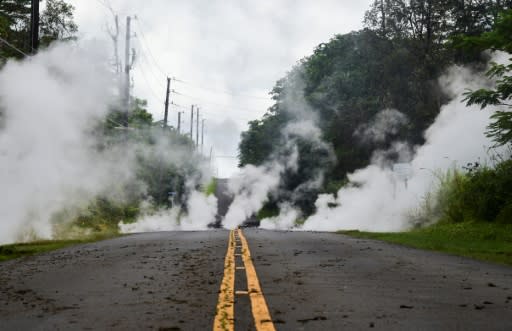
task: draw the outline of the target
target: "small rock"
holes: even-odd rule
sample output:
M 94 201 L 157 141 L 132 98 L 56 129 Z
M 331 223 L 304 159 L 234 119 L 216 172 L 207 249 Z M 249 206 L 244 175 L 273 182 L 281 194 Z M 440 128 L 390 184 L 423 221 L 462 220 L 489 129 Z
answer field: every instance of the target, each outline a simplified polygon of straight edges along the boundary
M 413 306 L 405 305 L 400 305 L 400 309 L 413 309 Z

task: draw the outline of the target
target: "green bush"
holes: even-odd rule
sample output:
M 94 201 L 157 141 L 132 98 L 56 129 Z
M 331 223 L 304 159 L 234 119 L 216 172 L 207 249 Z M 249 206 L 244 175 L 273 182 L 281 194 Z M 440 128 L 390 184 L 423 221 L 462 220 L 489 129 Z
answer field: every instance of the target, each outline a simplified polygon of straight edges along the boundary
M 80 214 L 73 224 L 81 228 L 86 228 L 98 233 L 111 232 L 116 233 L 118 230 L 118 226 L 119 222 L 129 223 L 134 222 L 139 213 L 139 208 L 137 204 L 116 204 L 107 199 L 102 198 L 98 198 L 88 206 L 87 210 Z
M 452 222 L 478 221 L 508 223 L 512 223 L 512 160 L 508 160 L 500 163 L 494 168 L 478 166 L 474 166 L 465 173 L 455 171 L 450 172 L 441 179 L 440 187 L 438 191 L 437 198 L 440 208 L 442 220 Z

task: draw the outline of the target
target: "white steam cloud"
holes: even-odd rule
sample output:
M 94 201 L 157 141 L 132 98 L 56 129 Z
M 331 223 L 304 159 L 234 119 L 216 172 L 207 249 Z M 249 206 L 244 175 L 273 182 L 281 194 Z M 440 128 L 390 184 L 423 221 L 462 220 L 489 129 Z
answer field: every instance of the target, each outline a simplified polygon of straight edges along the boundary
M 301 215 L 287 204 L 281 207 L 280 216 L 262 220 L 261 227 L 275 229 L 289 229 L 323 231 L 334 231 L 346 229 L 354 229 L 370 231 L 400 231 L 411 227 L 414 215 L 421 203 L 437 184 L 437 175 L 452 168 L 464 166 L 468 163 L 477 161 L 491 165 L 489 148 L 494 144 L 485 134 L 486 128 L 490 120 L 490 116 L 496 108 L 482 111 L 477 107 L 466 107 L 462 96 L 467 88 L 475 89 L 489 83 L 486 79 L 465 68 L 453 67 L 438 81 L 443 89 L 452 96 L 452 101 L 444 106 L 434 122 L 425 133 L 426 144 L 414 148 L 403 142 L 394 142 L 389 151 L 376 151 L 369 166 L 358 170 L 348 176 L 351 184 L 340 189 L 336 195 L 324 194 L 320 195 L 315 203 L 316 213 L 311 216 L 300 226 L 290 220 Z M 407 117 L 395 110 L 385 110 L 378 114 L 370 125 L 358 128 L 355 134 L 359 135 L 363 141 L 383 141 L 388 135 L 396 133 L 399 127 L 407 123 Z M 398 160 L 390 162 L 389 155 L 398 155 Z M 492 153 L 506 153 L 505 149 L 494 149 Z
M 190 153 L 178 148 L 161 137 L 155 137 L 155 146 L 153 151 L 138 145 L 98 149 L 94 137 L 94 127 L 103 120 L 115 98 L 116 80 L 109 72 L 107 54 L 102 53 L 103 45 L 84 45 L 59 44 L 23 61 L 10 61 L 0 70 L 0 182 L 2 186 L 0 193 L 0 244 L 29 240 L 35 238 L 51 239 L 55 236 L 54 215 L 64 210 L 83 210 L 92 199 L 100 195 L 119 201 L 125 199 L 123 184 L 134 184 L 133 190 L 143 194 L 146 189 L 144 184 L 136 181 L 136 155 L 149 156 L 156 154 L 166 161 L 175 163 L 177 167 L 185 166 L 191 158 Z M 204 217 L 204 213 L 210 213 L 215 202 L 210 198 L 202 198 L 200 193 L 191 193 L 188 203 L 189 214 L 183 218 L 181 229 L 207 228 L 205 222 L 212 217 Z M 158 230 L 161 224 L 153 219 L 153 226 L 146 224 L 144 230 Z
M 333 162 L 334 158 L 331 146 L 323 141 L 321 131 L 317 125 L 317 118 L 315 113 L 305 101 L 302 93 L 304 86 L 301 78 L 295 77 L 286 88 L 285 99 L 283 103 L 287 112 L 295 118 L 282 129 L 282 145 L 276 153 L 269 156 L 269 160 L 260 166 L 247 165 L 241 169 L 240 173 L 229 181 L 228 186 L 229 190 L 234 197 L 234 201 L 230 206 L 226 215 L 222 222 L 223 227 L 230 229 L 234 228 L 242 224 L 256 214 L 268 200 L 270 196 L 278 192 L 285 172 L 297 172 L 299 164 L 299 154 L 298 141 L 303 140 L 313 144 L 317 150 L 324 152 L 327 156 L 327 162 Z M 317 171 L 310 179 L 295 189 L 291 194 L 292 199 L 296 199 L 305 191 L 320 187 L 324 178 L 324 168 Z M 287 212 L 292 206 L 283 205 L 285 215 L 283 219 L 289 220 L 292 214 L 299 215 L 297 211 Z M 276 224 L 276 220 L 269 220 L 266 226 L 280 228 L 284 226 Z
M 98 166 L 85 131 L 93 119 L 98 119 L 106 114 L 110 100 L 110 94 L 107 88 L 110 78 L 99 64 L 103 55 L 68 46 L 60 45 L 22 62 L 9 61 L 0 73 L 0 108 L 4 117 L 4 126 L 0 131 L 0 181 L 2 185 L 0 196 L 0 243 L 12 242 L 17 239 L 22 239 L 27 232 L 34 232 L 44 238 L 51 238 L 52 234 L 51 215 L 63 207 L 63 202 L 76 202 L 97 193 L 103 186 L 101 182 L 108 174 L 108 169 Z
M 357 128 L 354 134 L 364 142 L 384 142 L 388 136 L 396 134 L 402 126 L 408 123 L 407 116 L 395 109 L 385 109 L 377 114 L 372 122 L 368 124 L 364 124 Z
M 228 189 L 235 197 L 222 223 L 225 228 L 229 229 L 233 229 L 240 225 L 260 210 L 268 199 L 269 194 L 275 192 L 278 188 L 282 174 L 287 170 L 295 171 L 297 164 L 297 152 L 295 148 L 291 155 L 287 156 L 281 162 L 273 161 L 259 167 L 249 165 L 243 168 L 240 174 L 233 178 L 228 183 Z
M 140 217 L 137 222 L 129 224 L 119 223 L 121 233 L 151 232 L 156 231 L 175 231 L 180 230 L 189 231 L 206 230 L 210 224 L 215 223 L 215 218 L 217 211 L 217 199 L 213 196 L 207 196 L 201 192 L 193 191 L 187 201 L 188 214 L 182 217 L 180 207 L 174 207 L 170 209 L 162 210 L 155 212 L 149 212 Z

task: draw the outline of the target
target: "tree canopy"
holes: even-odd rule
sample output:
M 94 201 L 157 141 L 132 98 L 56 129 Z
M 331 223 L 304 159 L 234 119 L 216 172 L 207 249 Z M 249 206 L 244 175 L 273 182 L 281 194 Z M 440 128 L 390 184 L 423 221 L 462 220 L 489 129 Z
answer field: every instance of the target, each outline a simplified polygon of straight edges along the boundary
M 487 60 L 478 49 L 461 50 L 455 46 L 461 33 L 465 36 L 492 35 L 490 31 L 496 22 L 502 22 L 506 17 L 497 14 L 512 5 L 512 1 L 498 1 L 482 0 L 476 1 L 434 0 L 375 0 L 364 17 L 365 29 L 347 34 L 334 36 L 329 42 L 320 44 L 311 55 L 303 59 L 284 77 L 277 82 L 271 93 L 275 102 L 262 119 L 250 122 L 248 130 L 242 133 L 239 149 L 240 167 L 249 164 L 261 164 L 270 158 L 283 143 L 282 129 L 295 118 L 298 104 L 290 103 L 290 91 L 303 94 L 305 105 L 316 118 L 324 140 L 332 145 L 337 162 L 327 166 L 326 179 L 319 191 L 331 191 L 345 181 L 347 174 L 370 163 L 374 150 L 389 150 L 393 141 L 405 141 L 414 145 L 423 143 L 423 132 L 433 121 L 449 98 L 440 89 L 436 79 L 451 64 L 471 64 L 478 68 Z M 370 122 L 383 109 L 396 109 L 406 117 L 395 131 L 378 141 L 363 141 L 355 132 Z M 285 183 L 287 189 L 294 189 L 310 179 L 304 172 L 302 160 L 318 160 L 317 151 L 303 149 L 300 154 L 298 177 L 288 173 Z M 298 204 L 307 213 L 312 207 L 311 201 Z M 275 197 L 275 203 L 284 197 Z M 391 153 L 390 158 L 399 158 Z M 475 43 L 483 40 L 472 39 Z
M 15 58 L 21 58 L 24 56 L 21 52 L 28 54 L 32 53 L 30 38 L 31 19 L 31 0 L 2 0 L 0 3 L 0 37 L 8 42 L 11 46 L 8 45 L 4 42 L 0 42 L 0 59 Z M 68 40 L 73 39 L 78 29 L 73 20 L 73 15 L 74 7 L 63 0 L 47 0 L 40 17 L 40 40 L 43 47 L 48 45 L 57 40 Z M 14 47 L 21 51 L 17 51 Z
M 492 138 L 499 145 L 511 144 L 512 140 L 512 113 L 510 110 L 512 106 L 510 102 L 512 98 L 512 64 L 504 64 L 492 63 L 486 75 L 491 79 L 495 80 L 495 86 L 492 88 L 484 88 L 466 93 L 466 100 L 468 105 L 477 104 L 484 108 L 490 105 L 501 105 L 507 107 L 509 110 L 497 111 L 492 116 L 493 121 L 488 128 L 487 135 Z M 460 46 L 467 49 L 475 49 L 479 50 L 490 49 L 496 51 L 502 51 L 508 53 L 512 53 L 512 9 L 501 13 L 493 30 L 482 34 L 478 36 L 469 36 L 462 38 L 462 42 Z

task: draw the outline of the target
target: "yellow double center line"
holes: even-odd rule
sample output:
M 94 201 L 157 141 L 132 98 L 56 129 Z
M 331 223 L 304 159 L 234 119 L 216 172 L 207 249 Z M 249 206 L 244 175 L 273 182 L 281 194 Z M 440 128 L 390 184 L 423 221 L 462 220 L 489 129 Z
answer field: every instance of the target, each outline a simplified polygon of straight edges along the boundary
M 230 231 L 228 248 L 225 260 L 224 276 L 221 285 L 217 307 L 217 312 L 214 322 L 213 331 L 224 330 L 234 331 L 234 314 L 235 292 L 234 288 L 235 272 L 236 267 L 235 262 L 235 257 L 236 239 L 239 239 L 241 244 L 242 258 L 246 272 L 247 282 L 247 291 L 237 291 L 237 294 L 248 294 L 251 302 L 251 307 L 256 329 L 258 331 L 275 331 L 267 305 L 261 289 L 254 265 L 251 256 L 247 241 L 245 237 L 240 229 Z

